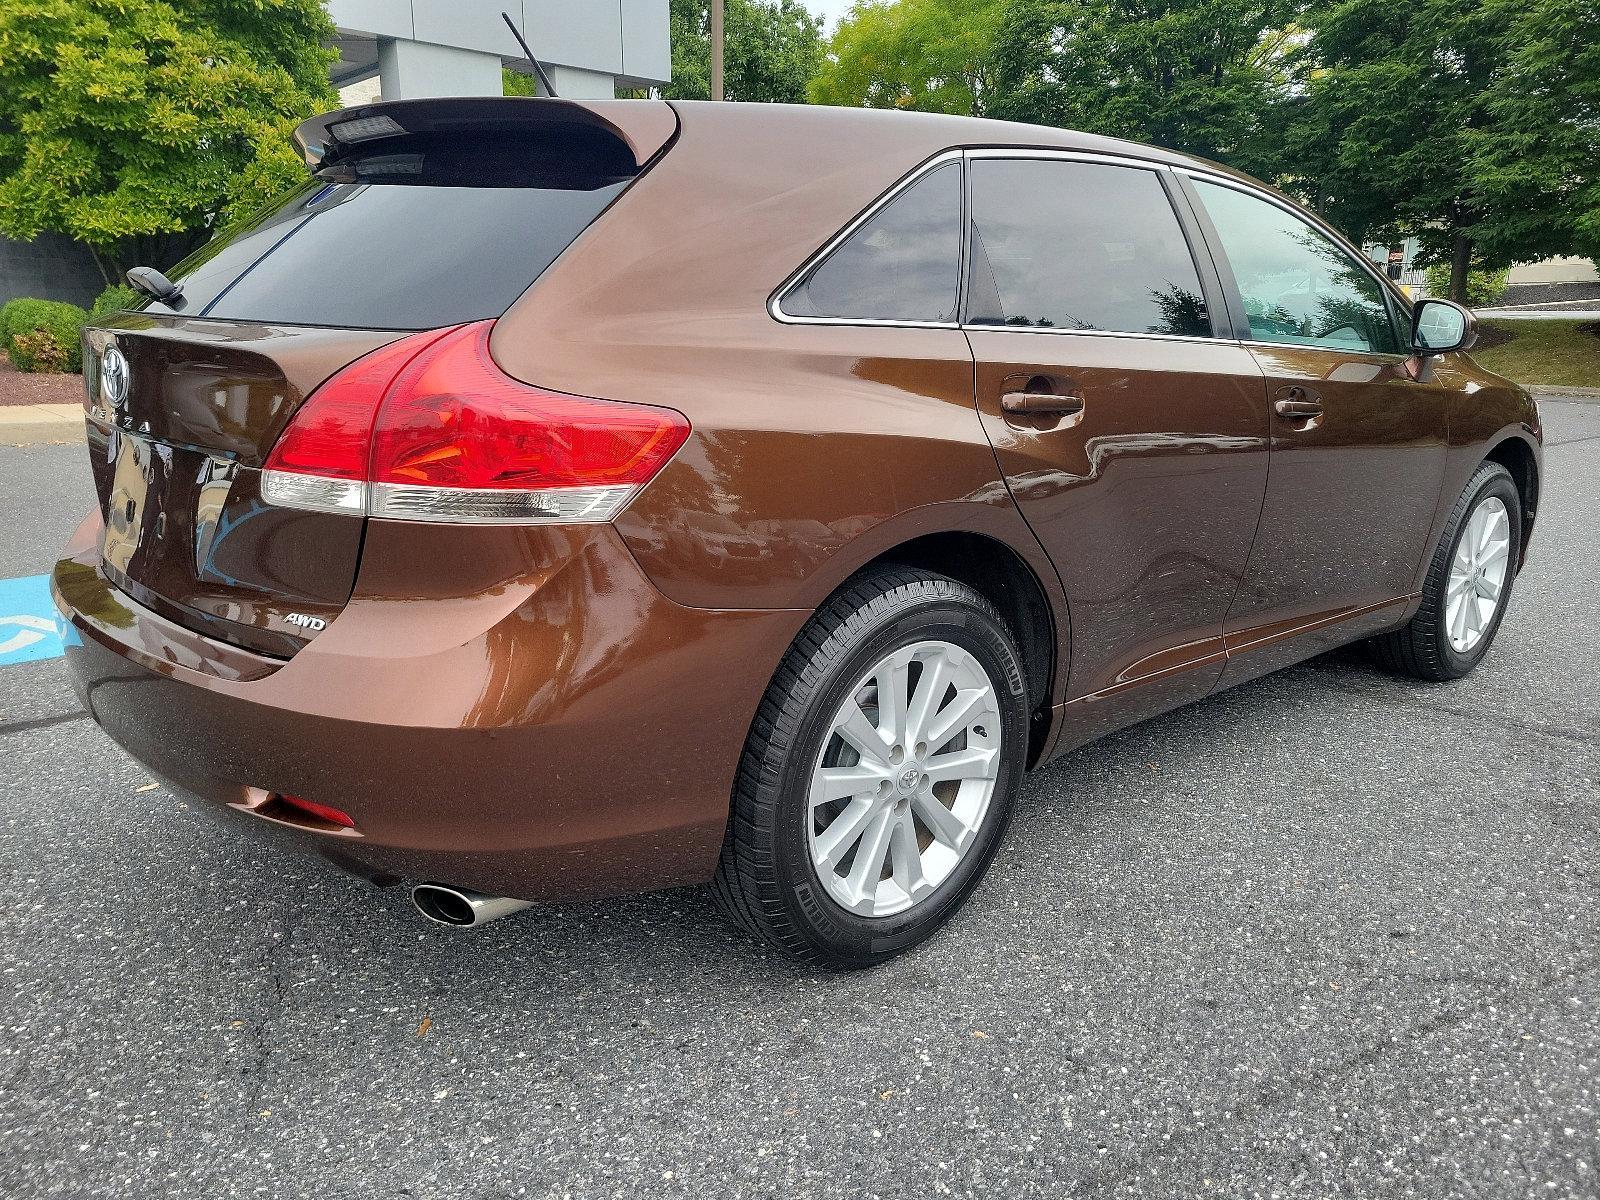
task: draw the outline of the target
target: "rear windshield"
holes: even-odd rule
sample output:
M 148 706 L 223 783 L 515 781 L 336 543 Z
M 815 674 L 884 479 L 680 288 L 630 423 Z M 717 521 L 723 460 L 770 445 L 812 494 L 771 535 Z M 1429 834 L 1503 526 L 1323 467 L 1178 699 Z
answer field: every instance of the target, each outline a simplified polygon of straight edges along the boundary
M 415 143 L 385 145 L 383 154 L 333 167 L 250 221 L 226 231 L 168 274 L 183 285 L 182 305 L 148 304 L 147 311 L 267 323 L 410 330 L 431 328 L 500 316 L 630 181 L 614 172 L 576 171 L 539 153 L 520 154 L 507 143 L 433 151 Z

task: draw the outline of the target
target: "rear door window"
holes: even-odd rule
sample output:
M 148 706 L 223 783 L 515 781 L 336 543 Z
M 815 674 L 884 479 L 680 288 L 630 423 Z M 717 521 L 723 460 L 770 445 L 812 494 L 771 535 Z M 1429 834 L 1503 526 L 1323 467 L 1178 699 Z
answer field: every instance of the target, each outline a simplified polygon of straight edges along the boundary
M 960 267 L 961 164 L 952 160 L 915 180 L 852 232 L 780 300 L 780 311 L 792 317 L 909 322 L 952 322 L 955 318 L 958 302 Z
M 185 289 L 180 308 L 152 302 L 147 311 L 267 323 L 406 330 L 432 328 L 500 316 L 612 200 L 629 180 L 540 168 L 537 158 L 508 164 L 503 147 L 486 147 L 480 159 L 458 142 L 436 157 L 425 148 L 349 163 L 312 181 L 254 219 L 219 236 L 170 273 Z
M 1212 332 L 1198 272 L 1176 214 L 1156 172 L 1138 168 L 1069 160 L 979 158 L 971 161 L 972 257 L 967 323 L 1083 331 L 1209 336 Z
M 1253 340 L 1379 353 L 1400 353 L 1400 344 L 1378 281 L 1331 238 L 1282 207 L 1237 189 L 1196 179 L 1194 185 L 1218 234 L 1238 285 Z

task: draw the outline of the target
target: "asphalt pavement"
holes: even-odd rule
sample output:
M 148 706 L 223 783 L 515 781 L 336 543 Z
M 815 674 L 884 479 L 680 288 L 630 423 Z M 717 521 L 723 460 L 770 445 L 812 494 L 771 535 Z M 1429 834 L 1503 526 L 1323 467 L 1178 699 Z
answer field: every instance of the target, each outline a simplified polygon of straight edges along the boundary
M 1443 686 L 1391 678 L 1346 650 L 1121 733 L 1029 777 L 1006 846 L 963 914 L 922 949 L 870 973 L 826 974 L 789 965 L 728 929 L 698 890 L 531 911 L 470 935 L 425 926 L 399 889 L 379 891 L 316 862 L 285 858 L 187 811 L 83 718 L 57 657 L 0 668 L 0 1196 L 429 1197 L 685 1196 L 1592 1197 L 1600 1193 L 1600 597 L 1600 403 L 1546 397 L 1547 490 L 1531 556 L 1495 649 L 1473 677 Z M 0 579 L 42 573 L 90 500 L 81 446 L 0 449 Z

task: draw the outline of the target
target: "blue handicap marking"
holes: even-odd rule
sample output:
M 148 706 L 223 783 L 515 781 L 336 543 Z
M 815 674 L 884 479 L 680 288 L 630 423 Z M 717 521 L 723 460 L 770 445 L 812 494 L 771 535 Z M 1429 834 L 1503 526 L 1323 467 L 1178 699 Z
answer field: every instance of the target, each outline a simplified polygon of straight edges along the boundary
M 57 625 L 57 613 L 50 591 L 48 575 L 38 575 L 0 580 L 0 667 L 25 662 L 62 656 L 63 648 Z

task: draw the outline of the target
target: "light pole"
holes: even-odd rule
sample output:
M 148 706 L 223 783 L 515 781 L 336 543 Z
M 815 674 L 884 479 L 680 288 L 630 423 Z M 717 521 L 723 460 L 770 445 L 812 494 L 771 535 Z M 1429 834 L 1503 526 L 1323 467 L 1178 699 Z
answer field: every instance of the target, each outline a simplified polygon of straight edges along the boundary
M 710 0 L 710 47 L 711 55 L 710 78 L 710 98 L 714 101 L 724 100 L 724 0 Z

